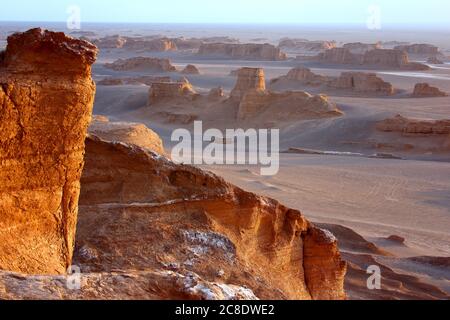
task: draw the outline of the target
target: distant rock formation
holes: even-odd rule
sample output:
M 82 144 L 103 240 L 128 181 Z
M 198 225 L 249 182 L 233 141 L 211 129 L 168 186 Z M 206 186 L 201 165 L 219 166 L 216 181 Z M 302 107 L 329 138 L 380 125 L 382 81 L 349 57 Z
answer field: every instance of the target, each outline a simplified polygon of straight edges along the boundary
M 324 76 L 313 73 L 310 69 L 303 67 L 296 67 L 298 68 L 291 69 L 287 75 L 271 80 L 271 85 L 276 85 L 278 84 L 282 86 L 286 84 L 298 83 L 302 85 L 311 86 L 324 86 L 328 88 L 352 91 L 358 93 L 364 93 L 384 95 L 393 95 L 395 92 L 394 86 L 380 78 L 374 73 L 352 72 L 344 72 L 338 77 L 332 77 Z
M 127 41 L 127 39 L 121 36 L 117 35 L 112 35 L 114 36 L 103 37 L 105 38 L 96 39 L 92 40 L 92 43 L 96 45 L 99 49 L 116 49 L 123 48 L 123 47 Z
M 394 88 L 392 84 L 383 80 L 374 73 L 352 72 L 343 72 L 339 77 L 329 82 L 329 86 L 333 88 L 351 90 L 355 92 L 365 93 L 369 93 L 385 95 L 393 95 L 395 92 Z
M 417 85 L 416 83 L 413 93 L 413 97 L 444 97 L 448 96 L 448 94 L 440 90 L 439 88 L 431 86 L 427 83 L 418 83 Z
M 444 64 L 444 62 L 435 56 L 431 57 L 430 56 L 427 60 L 427 63 L 432 64 L 439 65 Z
M 164 101 L 168 101 L 176 99 L 191 100 L 198 96 L 192 86 L 187 79 L 185 78 L 180 81 L 176 82 L 157 82 L 152 84 L 149 91 L 149 105 L 153 105 Z
M 310 116 L 314 117 L 331 116 L 341 115 L 335 104 L 329 102 L 326 96 L 313 96 L 307 93 L 299 91 L 295 92 L 290 91 L 277 93 L 266 91 L 264 70 L 259 68 L 241 68 L 238 73 L 238 78 L 235 86 L 231 93 L 230 99 L 239 104 L 238 119 L 243 120 L 250 119 L 264 111 L 273 110 L 273 119 L 277 119 L 278 115 L 287 116 Z
M 160 52 L 172 51 L 176 51 L 177 47 L 174 41 L 170 39 L 166 38 L 148 39 L 144 37 L 140 38 L 132 38 L 128 37 L 123 47 L 124 49 L 136 51 Z
M 83 167 L 84 142 L 92 111 L 95 89 L 91 76 L 91 66 L 96 60 L 97 48 L 89 42 L 68 37 L 63 34 L 40 29 L 33 29 L 23 33 L 19 33 L 9 36 L 7 50 L 0 55 L 0 122 L 0 269 L 31 274 L 64 274 L 71 265 L 77 220 L 80 179 Z
M 382 49 L 382 46 L 380 42 L 373 44 L 369 44 L 358 42 L 354 43 L 348 43 L 343 45 L 343 48 L 348 50 L 353 54 L 364 54 L 369 51 L 377 49 Z
M 450 119 L 446 120 L 428 120 L 412 119 L 406 118 L 400 115 L 393 118 L 387 119 L 378 123 L 376 127 L 379 131 L 388 132 L 397 132 L 407 136 L 416 135 L 445 135 L 450 134 Z
M 195 75 L 199 75 L 200 73 L 200 72 L 196 66 L 191 64 L 188 64 L 181 72 L 182 74 Z
M 82 193 L 80 201 L 84 211 L 80 213 L 76 263 L 84 270 L 102 274 L 117 270 L 129 271 L 140 270 L 135 277 L 125 277 L 120 286 L 111 286 L 111 291 L 123 292 L 123 286 L 132 286 L 139 289 L 127 290 L 129 295 L 145 292 L 143 296 L 153 296 L 162 299 L 247 299 L 251 298 L 268 299 L 345 299 L 345 294 L 343 286 L 346 264 L 341 260 L 336 240 L 330 232 L 316 227 L 307 221 L 299 211 L 287 208 L 276 201 L 241 190 L 213 174 L 191 166 L 179 165 L 139 147 L 106 142 L 92 136 L 86 142 L 86 164 L 82 180 Z
M 112 63 L 108 63 L 104 65 L 106 68 L 117 71 L 141 71 L 166 72 L 172 72 L 176 71 L 176 67 L 172 65 L 169 59 L 152 58 L 144 57 L 134 57 L 136 58 L 124 59 L 120 59 Z
M 146 76 L 142 76 L 140 77 L 121 78 L 117 78 L 109 77 L 104 79 L 97 82 L 97 85 L 106 86 L 131 85 L 144 85 L 151 86 L 153 83 L 158 82 L 171 82 L 171 78 L 169 77 Z
M 311 41 L 303 39 L 298 39 L 284 38 L 279 41 L 279 47 L 283 49 L 294 50 L 309 52 L 320 52 L 331 49 L 336 47 L 336 43 L 333 41 Z
M 404 51 L 410 54 L 423 55 L 439 55 L 440 53 L 439 48 L 435 46 L 428 44 L 412 44 L 410 45 L 403 45 L 397 46 L 393 49 L 397 50 Z
M 356 54 L 345 48 L 335 48 L 326 51 L 320 54 L 315 58 L 322 63 L 337 64 L 344 64 L 361 66 L 407 70 L 428 70 L 431 68 L 426 65 L 420 63 L 410 62 L 408 55 L 405 51 L 389 49 L 376 49 L 368 51 L 363 54 Z
M 252 68 L 247 67 L 237 70 L 237 76 L 238 78 L 234 88 L 232 89 L 230 97 L 237 101 L 241 101 L 244 96 L 248 91 L 252 90 L 264 92 L 266 89 L 265 76 L 263 68 Z
M 287 56 L 278 48 L 270 44 L 244 44 L 222 43 L 206 43 L 201 45 L 199 49 L 198 54 L 204 56 L 213 56 L 226 57 L 232 59 L 256 60 L 269 61 L 275 61 L 286 60 Z
M 158 154 L 163 155 L 165 154 L 163 143 L 160 137 L 153 131 L 143 124 L 123 122 L 110 122 L 108 118 L 95 116 L 88 129 L 90 133 L 106 141 L 115 142 L 122 142 L 135 145 L 144 148 L 146 148 Z

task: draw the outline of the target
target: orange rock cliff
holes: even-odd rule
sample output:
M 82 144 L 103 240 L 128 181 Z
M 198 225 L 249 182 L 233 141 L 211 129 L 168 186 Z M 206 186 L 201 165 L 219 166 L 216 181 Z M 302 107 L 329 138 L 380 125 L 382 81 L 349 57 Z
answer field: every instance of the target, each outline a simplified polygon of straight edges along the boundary
M 95 89 L 91 76 L 91 66 L 96 59 L 97 48 L 88 42 L 67 37 L 62 33 L 56 33 L 39 29 L 34 29 L 9 36 L 7 49 L 0 56 L 0 269 L 27 273 L 52 274 L 64 274 L 71 262 L 74 244 L 81 176 L 83 165 L 85 135 L 91 118 Z

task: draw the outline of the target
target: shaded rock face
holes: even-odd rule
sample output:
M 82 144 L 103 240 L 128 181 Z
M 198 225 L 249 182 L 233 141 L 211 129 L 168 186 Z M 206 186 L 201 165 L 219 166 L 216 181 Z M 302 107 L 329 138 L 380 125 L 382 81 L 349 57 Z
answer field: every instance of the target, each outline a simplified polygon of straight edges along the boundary
M 395 117 L 382 121 L 377 124 L 377 130 L 385 132 L 396 132 L 401 133 L 408 136 L 419 135 L 445 135 L 450 134 L 450 120 L 427 120 L 411 119 L 403 117 L 400 114 Z
M 237 71 L 237 76 L 238 78 L 235 86 L 231 92 L 231 98 L 240 101 L 246 93 L 247 91 L 252 90 L 261 91 L 265 91 L 266 87 L 264 70 L 260 68 L 242 68 Z
M 150 88 L 149 93 L 149 105 L 153 105 L 164 101 L 168 101 L 176 99 L 183 99 L 191 100 L 195 98 L 197 94 L 187 79 L 182 79 L 181 81 L 175 82 L 167 82 L 153 83 Z
M 367 66 L 382 68 L 389 68 L 407 70 L 427 70 L 431 69 L 427 65 L 411 62 L 409 60 L 408 54 L 404 51 L 392 49 L 375 49 L 368 51 L 363 54 L 352 53 L 351 49 L 343 48 L 336 48 L 325 51 L 317 56 L 317 60 L 325 63 L 336 64 L 343 64 Z
M 379 94 L 386 95 L 393 95 L 395 92 L 393 85 L 390 83 L 386 82 L 373 73 L 353 72 L 343 72 L 338 78 L 330 82 L 329 86 L 334 88 L 341 89 L 347 89 L 352 90 L 358 92 L 363 92 Z
M 186 66 L 185 69 L 182 70 L 181 73 L 186 74 L 199 75 L 200 73 L 200 72 L 196 66 L 191 64 L 190 64 Z
M 444 97 L 448 96 L 448 94 L 440 90 L 439 88 L 431 86 L 427 83 L 420 83 L 416 84 L 413 92 L 413 96 L 416 97 Z
M 117 142 L 122 142 L 139 146 L 139 147 L 146 148 L 158 154 L 163 155 L 165 154 L 163 143 L 160 137 L 153 131 L 144 125 L 139 123 L 119 122 L 110 122 L 108 118 L 95 116 L 88 129 L 89 133 L 99 137 L 106 141 Z
M 112 63 L 108 63 L 104 65 L 106 68 L 111 69 L 117 71 L 135 71 L 144 70 L 156 72 L 173 72 L 177 70 L 171 63 L 169 59 L 150 58 L 144 57 L 134 57 L 136 58 L 124 59 L 126 60 L 120 59 Z
M 222 56 L 227 57 L 233 59 L 256 60 L 269 61 L 275 61 L 286 60 L 287 56 L 278 48 L 270 44 L 241 44 L 219 43 L 206 43 L 201 45 L 198 52 L 199 55 L 208 56 Z
M 232 287 L 248 298 L 252 296 L 263 299 L 345 299 L 343 284 L 346 266 L 342 261 L 334 238 L 323 230 L 317 228 L 306 220 L 300 212 L 283 206 L 276 201 L 243 191 L 212 174 L 190 166 L 177 165 L 164 158 L 138 147 L 115 143 L 108 143 L 93 137 L 86 141 L 87 154 L 85 170 L 83 174 L 76 261 L 85 273 L 119 271 L 124 273 L 133 272 L 137 276 L 132 280 L 135 286 L 147 288 L 148 296 L 153 292 L 164 299 L 189 298 L 213 299 L 221 295 L 205 296 L 197 283 L 217 288 Z M 154 280 L 139 281 L 142 276 Z M 193 278 L 192 283 L 184 280 Z
M 404 51 L 410 54 L 427 55 L 436 55 L 440 54 L 439 49 L 438 47 L 428 44 L 414 44 L 410 45 L 403 45 L 397 46 L 393 49 Z
M 0 62 L 0 269 L 33 274 L 63 274 L 71 263 L 75 236 L 81 173 L 83 165 L 85 135 L 91 118 L 95 89 L 91 76 L 91 66 L 96 59 L 97 48 L 88 42 L 67 37 L 62 33 L 56 33 L 40 29 L 33 29 L 23 33 L 15 34 L 8 38 L 8 46 Z

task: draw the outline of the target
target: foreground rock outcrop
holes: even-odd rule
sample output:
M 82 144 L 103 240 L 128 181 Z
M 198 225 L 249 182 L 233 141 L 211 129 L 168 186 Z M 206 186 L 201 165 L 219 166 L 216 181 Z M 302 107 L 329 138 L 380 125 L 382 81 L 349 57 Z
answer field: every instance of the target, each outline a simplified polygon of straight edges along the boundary
M 40 29 L 33 29 L 27 32 L 15 34 L 9 37 L 7 50 L 0 54 L 0 234 L 0 269 L 33 274 L 64 274 L 71 263 L 74 245 L 80 187 L 80 178 L 83 167 L 84 143 L 87 128 L 91 118 L 95 89 L 91 76 L 91 66 L 96 59 L 97 48 L 88 42 L 67 37 L 62 33 L 56 33 Z
M 160 274 L 152 277 L 161 280 L 146 283 L 147 291 L 160 295 L 164 298 L 216 298 L 206 294 L 208 286 L 219 288 L 231 287 L 261 299 L 341 299 L 345 297 L 343 286 L 345 265 L 340 258 L 335 239 L 327 232 L 310 224 L 300 212 L 285 207 L 273 200 L 243 191 L 212 174 L 193 167 L 175 164 L 140 147 L 106 142 L 93 137 L 87 140 L 86 168 L 83 174 L 80 221 L 75 262 L 87 273 L 134 270 L 139 274 Z M 167 283 L 162 280 L 162 274 L 171 275 L 173 280 Z M 204 290 L 201 283 L 209 284 Z
M 438 88 L 432 86 L 427 83 L 418 83 L 417 85 L 416 83 L 413 93 L 413 97 L 445 97 L 449 95 Z
M 405 70 L 427 70 L 431 69 L 427 65 L 409 61 L 409 57 L 407 52 L 401 50 L 389 49 L 375 49 L 367 51 L 363 54 L 353 53 L 349 48 L 334 48 L 321 53 L 315 59 L 323 63 L 334 64 L 346 64 L 350 65 L 383 68 L 387 68 Z
M 172 72 L 176 71 L 176 67 L 172 65 L 169 59 L 152 58 L 144 57 L 134 57 L 136 58 L 124 59 L 120 59 L 112 63 L 108 63 L 104 65 L 106 68 L 117 71 L 141 71 L 164 72 Z
M 204 56 L 214 56 L 227 57 L 233 59 L 256 60 L 271 61 L 275 61 L 286 60 L 287 56 L 277 47 L 270 44 L 244 44 L 222 43 L 203 43 L 199 49 L 198 54 Z

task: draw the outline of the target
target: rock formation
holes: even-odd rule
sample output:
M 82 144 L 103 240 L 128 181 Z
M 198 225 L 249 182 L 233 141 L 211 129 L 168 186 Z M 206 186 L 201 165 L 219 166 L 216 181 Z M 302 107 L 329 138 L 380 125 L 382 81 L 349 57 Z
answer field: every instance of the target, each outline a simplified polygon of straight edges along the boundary
M 200 72 L 196 66 L 191 64 L 188 64 L 181 72 L 182 74 L 195 75 L 199 75 L 200 73 Z
M 185 78 L 177 82 L 157 82 L 152 84 L 149 91 L 149 105 L 153 105 L 165 101 L 170 101 L 176 99 L 191 100 L 195 98 L 197 94 L 188 80 Z
M 448 96 L 448 94 L 440 90 L 439 88 L 431 86 L 427 83 L 418 83 L 417 85 L 416 83 L 413 93 L 413 97 L 444 97 Z
M 416 135 L 445 135 L 450 134 L 450 119 L 446 120 L 427 120 L 411 119 L 403 117 L 400 114 L 395 117 L 382 121 L 377 124 L 377 130 L 385 132 L 397 132 L 407 136 Z
M 444 64 L 444 62 L 435 56 L 431 57 L 430 56 L 427 60 L 427 63 L 432 64 L 439 65 Z
M 108 143 L 93 137 L 87 140 L 86 168 L 83 174 L 80 217 L 76 261 L 85 272 L 110 272 L 114 270 L 137 270 L 139 275 L 160 281 L 140 281 L 134 278 L 138 286 L 145 286 L 148 296 L 153 292 L 161 298 L 210 299 L 224 298 L 217 289 L 233 288 L 238 292 L 262 299 L 343 299 L 345 295 L 343 288 L 345 265 L 340 258 L 335 238 L 327 231 L 317 228 L 306 220 L 300 212 L 283 206 L 276 201 L 243 191 L 212 174 L 190 166 L 177 165 L 142 148 L 116 143 Z
M 413 44 L 411 45 L 400 45 L 395 47 L 394 49 L 397 50 L 404 51 L 410 54 L 423 55 L 436 55 L 440 54 L 439 49 L 438 47 L 428 44 Z
M 303 51 L 306 52 L 320 52 L 331 49 L 336 47 L 336 43 L 333 41 L 310 41 L 303 39 L 298 39 L 282 38 L 279 43 L 279 47 L 283 49 Z
M 303 67 L 296 67 L 298 68 L 291 69 L 287 75 L 271 80 L 271 86 L 276 85 L 284 86 L 297 83 L 302 85 L 319 87 L 320 86 L 332 89 L 337 89 L 351 91 L 357 93 L 384 95 L 391 95 L 395 93 L 395 90 L 392 84 L 386 82 L 373 73 L 353 72 L 344 72 L 338 77 L 332 77 L 324 76 L 313 73 L 310 69 Z
M 148 39 L 144 37 L 139 38 L 132 38 L 128 37 L 130 38 L 126 38 L 126 42 L 123 46 L 124 49 L 135 51 L 159 52 L 176 51 L 177 49 L 175 42 L 170 39 L 166 38 Z
M 394 88 L 392 84 L 387 82 L 380 78 L 374 73 L 352 72 L 343 72 L 339 77 L 329 83 L 329 86 L 333 88 L 351 90 L 355 92 L 365 93 L 369 93 L 385 95 L 393 95 L 395 92 Z
M 71 264 L 75 237 L 80 186 L 80 178 L 83 165 L 85 135 L 90 121 L 94 98 L 95 86 L 91 78 L 91 66 L 96 59 L 97 48 L 88 42 L 68 37 L 61 33 L 56 33 L 40 29 L 33 29 L 23 33 L 15 34 L 9 37 L 6 51 L 0 55 L 0 251 L 0 269 L 33 274 L 63 274 Z
M 278 93 L 267 91 L 265 84 L 264 70 L 259 68 L 243 68 L 238 71 L 238 78 L 235 86 L 231 93 L 230 99 L 239 104 L 238 118 L 241 120 L 249 119 L 264 112 L 268 112 L 273 111 L 272 119 L 276 119 L 280 116 L 287 117 L 287 116 L 306 117 L 336 116 L 341 114 L 335 104 L 329 102 L 325 96 L 313 96 L 307 93 L 300 91 L 295 92 L 290 91 Z
M 265 77 L 264 70 L 260 68 L 251 68 L 245 67 L 247 68 L 242 68 L 237 71 L 237 75 L 238 79 L 234 88 L 231 92 L 231 98 L 237 101 L 241 101 L 243 97 L 248 91 L 252 90 L 264 92 L 266 89 Z
M 337 64 L 343 64 L 384 68 L 388 68 L 406 70 L 429 70 L 430 68 L 426 65 L 409 61 L 408 53 L 404 51 L 391 49 L 376 49 L 368 51 L 363 54 L 352 53 L 350 49 L 342 48 L 335 48 L 326 51 L 320 54 L 315 58 L 322 63 Z
M 163 143 L 160 137 L 153 131 L 143 124 L 123 122 L 110 122 L 108 118 L 95 116 L 88 129 L 90 133 L 101 138 L 106 141 L 115 142 L 122 142 L 135 145 L 144 148 L 146 148 L 158 154 L 163 155 L 165 154 Z
M 127 40 L 125 38 L 118 35 L 113 35 L 115 36 L 110 36 L 98 39 L 92 40 L 92 44 L 93 43 L 100 49 L 116 49 L 123 48 Z
M 348 43 L 343 45 L 343 48 L 348 50 L 353 54 L 364 54 L 369 51 L 376 49 L 382 49 L 382 46 L 380 42 L 373 44 L 367 44 L 359 42 L 355 42 L 357 43 Z
M 165 59 L 142 57 L 134 57 L 136 58 L 124 59 L 120 59 L 112 63 L 108 63 L 104 65 L 106 68 L 117 71 L 141 71 L 164 72 L 173 72 L 177 70 L 171 63 L 169 59 Z
M 286 60 L 287 56 L 278 48 L 270 44 L 243 44 L 221 43 L 204 43 L 199 49 L 198 54 L 204 56 L 212 56 L 225 57 L 233 59 L 256 60 L 271 61 L 275 61 Z

